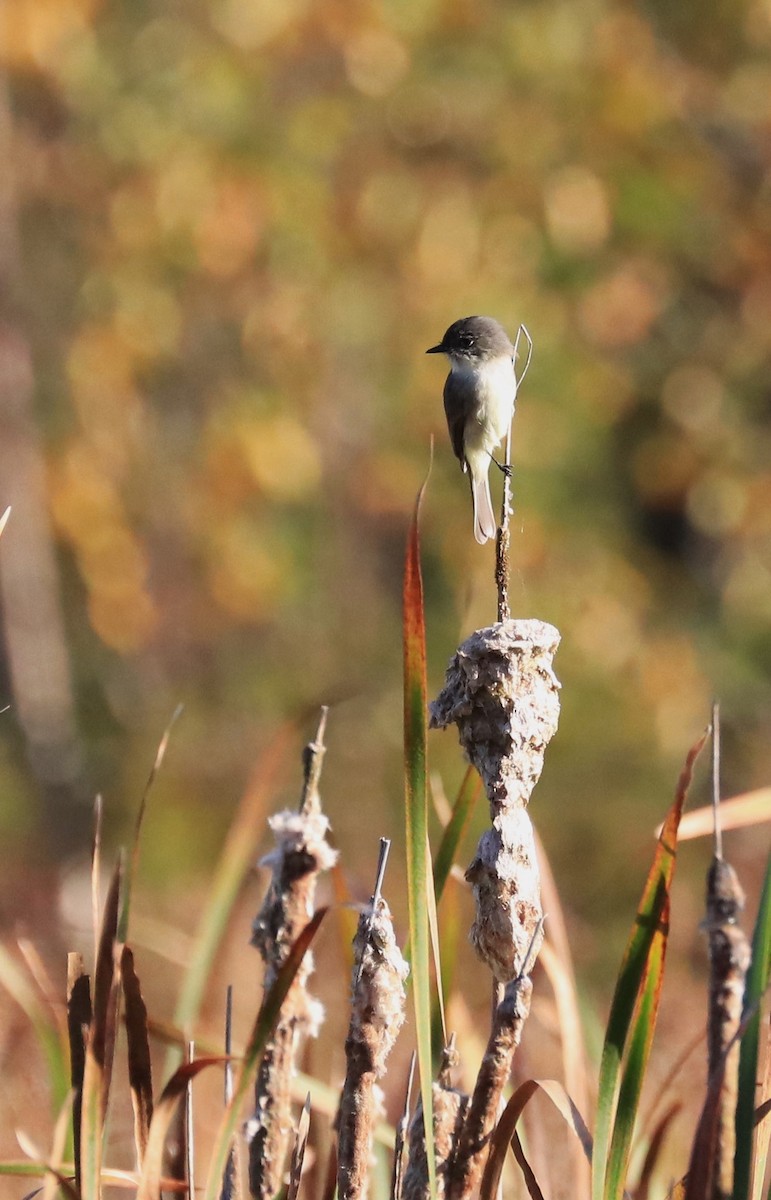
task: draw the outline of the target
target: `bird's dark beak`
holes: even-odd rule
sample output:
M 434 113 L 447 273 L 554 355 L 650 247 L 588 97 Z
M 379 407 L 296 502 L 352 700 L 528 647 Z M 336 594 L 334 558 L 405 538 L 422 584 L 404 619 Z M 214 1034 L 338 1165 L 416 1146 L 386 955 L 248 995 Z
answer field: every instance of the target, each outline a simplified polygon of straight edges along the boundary
M 428 354 L 442 353 L 445 352 L 445 348 L 443 344 L 439 344 L 429 349 L 425 352 Z

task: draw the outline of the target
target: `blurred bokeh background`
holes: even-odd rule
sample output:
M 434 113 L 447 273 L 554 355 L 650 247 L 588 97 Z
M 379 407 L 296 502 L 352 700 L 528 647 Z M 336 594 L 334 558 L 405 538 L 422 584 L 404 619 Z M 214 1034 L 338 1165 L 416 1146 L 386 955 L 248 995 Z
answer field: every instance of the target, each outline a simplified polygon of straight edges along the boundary
M 258 751 L 287 716 L 312 734 L 319 703 L 331 703 L 323 793 L 353 895 L 370 892 L 380 834 L 402 841 L 400 586 L 407 521 L 437 438 L 422 527 L 431 694 L 460 638 L 494 619 L 493 549 L 473 542 L 467 488 L 449 448 L 442 412 L 443 363 L 423 355 L 455 317 L 481 312 L 529 329 L 536 347 L 514 425 L 513 610 L 560 628 L 563 717 L 531 808 L 570 916 L 581 978 L 605 997 L 661 819 L 687 748 L 707 722 L 713 695 L 723 701 L 723 794 L 767 784 L 771 775 L 771 11 L 767 0 L 688 5 L 536 0 L 515 5 L 484 0 L 193 0 L 155 5 L 122 0 L 4 0 L 0 46 L 0 506 L 14 506 L 0 549 L 4 643 L 0 826 L 6 864 L 0 889 L 5 926 L 51 916 L 55 879 L 88 854 L 93 794 L 104 793 L 108 846 L 127 837 L 160 736 L 176 704 L 185 704 L 148 815 L 137 905 L 187 921 L 203 888 Z M 685 848 L 680 923 L 686 971 L 702 971 L 701 883 L 708 847 Z M 464 768 L 452 735 L 431 735 L 431 763 L 452 798 Z M 767 848 L 758 834 L 733 834 L 727 848 L 751 891 Z M 276 801 L 295 799 L 299 768 Z M 401 856 L 390 867 L 399 909 Z M 693 799 L 708 798 L 703 767 Z

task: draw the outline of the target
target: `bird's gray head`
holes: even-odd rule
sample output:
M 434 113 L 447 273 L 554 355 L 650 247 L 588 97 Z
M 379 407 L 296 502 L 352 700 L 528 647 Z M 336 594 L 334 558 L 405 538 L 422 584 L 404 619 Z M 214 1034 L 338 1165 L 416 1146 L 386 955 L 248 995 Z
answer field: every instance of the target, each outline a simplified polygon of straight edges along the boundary
M 487 361 L 503 357 L 513 358 L 514 349 L 510 340 L 502 326 L 494 318 L 483 316 L 469 316 L 456 321 L 448 328 L 439 344 L 430 348 L 426 353 L 446 353 L 451 359 L 477 361 Z

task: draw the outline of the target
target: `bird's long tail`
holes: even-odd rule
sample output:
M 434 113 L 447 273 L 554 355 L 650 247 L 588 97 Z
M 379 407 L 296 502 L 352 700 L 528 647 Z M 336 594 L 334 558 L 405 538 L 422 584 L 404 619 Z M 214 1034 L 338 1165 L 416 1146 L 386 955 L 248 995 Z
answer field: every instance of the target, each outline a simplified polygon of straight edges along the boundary
M 489 539 L 495 538 L 497 530 L 497 524 L 492 505 L 489 481 L 488 470 L 476 475 L 470 471 L 474 522 L 474 536 L 479 544 L 484 544 Z

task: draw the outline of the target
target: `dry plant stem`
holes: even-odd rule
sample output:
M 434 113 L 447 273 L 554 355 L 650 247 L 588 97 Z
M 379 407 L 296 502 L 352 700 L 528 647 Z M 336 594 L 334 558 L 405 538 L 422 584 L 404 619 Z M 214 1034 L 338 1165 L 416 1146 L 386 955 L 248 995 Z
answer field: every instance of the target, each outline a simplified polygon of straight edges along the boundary
M 332 867 L 337 856 L 326 840 L 329 824 L 321 809 L 318 786 L 325 747 L 323 741 L 327 710 L 323 709 L 315 740 L 305 747 L 303 758 L 304 775 L 299 810 L 279 813 L 269 821 L 278 845 L 260 864 L 272 868 L 272 879 L 265 900 L 253 924 L 252 944 L 258 948 L 265 963 L 264 988 L 269 990 L 292 945 L 313 914 L 317 874 Z M 293 1130 L 290 1087 L 299 1040 L 304 1036 L 314 1036 L 322 1019 L 321 1005 L 308 994 L 307 981 L 314 965 L 309 953 L 299 970 L 262 1059 L 255 1086 L 255 1113 L 247 1125 L 249 1148 L 249 1184 L 251 1195 L 266 1200 L 276 1194 L 282 1185 L 287 1152 Z
M 520 1042 L 524 1025 L 530 1010 L 532 984 L 529 975 L 523 975 L 506 986 L 503 1000 L 497 1009 L 486 1051 L 478 1074 L 468 1113 L 463 1128 L 453 1171 L 449 1181 L 448 1196 L 451 1200 L 460 1200 L 473 1194 L 479 1185 L 484 1167 L 490 1137 L 497 1121 L 502 1093 L 509 1076 L 514 1055 Z
M 432 1091 L 434 1143 L 438 1200 L 450 1195 L 450 1183 L 458 1167 L 459 1146 L 469 1105 L 469 1096 L 451 1087 L 451 1070 L 457 1063 L 457 1055 L 452 1042 L 445 1050 L 437 1082 L 433 1084 Z M 409 1143 L 409 1158 L 403 1181 L 402 1200 L 428 1200 L 430 1193 L 429 1188 L 423 1110 L 419 1102 L 410 1128 Z
M 509 595 L 510 551 L 511 483 L 508 469 L 504 474 L 503 496 L 500 528 L 497 530 L 496 545 L 495 577 L 498 599 L 497 606 L 498 622 L 508 621 L 510 617 Z M 509 457 L 507 452 L 507 468 Z
M 187 1182 L 189 1196 L 194 1197 L 196 1193 L 195 1178 L 195 1136 L 192 1080 L 190 1080 L 186 1088 L 184 1109 L 186 1166 L 185 1175 Z M 187 1062 L 192 1063 L 195 1058 L 195 1042 L 191 1040 L 187 1044 Z
M 127 1050 L 129 1083 L 134 1114 L 134 1135 L 138 1163 L 141 1169 L 144 1160 L 153 1110 L 152 1069 L 148 1033 L 147 1012 L 134 966 L 133 952 L 128 946 L 124 946 L 121 955 L 120 966 L 123 995 Z
M 82 955 L 76 952 L 69 952 L 67 959 L 67 1021 L 70 1058 L 71 1085 L 73 1094 L 72 1119 L 76 1190 L 80 1192 L 81 1178 L 81 1157 L 80 1152 L 82 1101 L 86 1041 L 92 1018 L 92 1011 L 89 976 L 85 974 Z
M 220 1200 L 230 1200 L 242 1194 L 239 1148 L 239 1140 L 235 1139 L 229 1153 L 223 1177 Z M 233 1049 L 232 1041 L 233 985 L 228 983 L 226 993 L 224 1043 L 224 1051 L 228 1058 L 232 1055 Z M 223 1100 L 226 1107 L 231 1102 L 234 1089 L 234 1074 L 232 1061 L 228 1061 L 225 1066 Z
M 510 571 L 510 530 L 511 502 L 511 422 L 510 422 L 506 440 L 505 464 L 501 520 L 496 539 L 496 553 L 495 576 L 498 599 L 497 615 L 498 622 L 508 621 L 511 617 L 508 591 Z M 528 350 L 523 368 L 516 380 L 517 393 L 530 366 L 533 349 L 533 344 L 529 333 L 524 325 L 520 325 L 515 342 L 515 364 L 518 357 L 520 340 L 524 337 Z
M 714 857 L 708 873 L 705 927 L 708 933 L 710 969 L 708 1029 L 708 1061 L 710 1078 L 719 1070 L 723 1073 L 718 1117 L 720 1132 L 715 1141 L 715 1159 L 712 1165 L 711 1200 L 729 1200 L 733 1193 L 735 1140 L 735 1116 L 737 1099 L 740 1044 L 736 1036 L 740 1026 L 746 975 L 750 965 L 751 949 L 744 933 L 736 922 L 746 899 L 734 869 L 720 857 Z
M 305 1154 L 308 1142 L 310 1123 L 311 1097 L 309 1092 L 303 1107 L 298 1126 L 290 1164 L 289 1178 L 286 1195 L 288 1200 L 297 1200 L 302 1179 Z
M 396 943 L 390 913 L 384 900 L 373 895 L 373 901 L 361 914 L 354 944 L 353 994 L 351 1019 L 345 1047 L 347 1068 L 338 1117 L 338 1193 L 340 1200 L 357 1200 L 365 1194 L 371 1158 L 374 1126 L 380 1114 L 382 1103 L 377 1081 L 384 1073 L 386 1060 L 404 1020 L 405 982 L 409 969 Z

